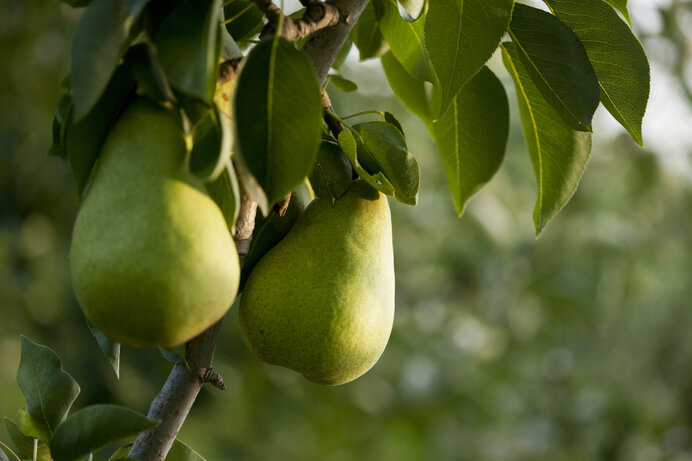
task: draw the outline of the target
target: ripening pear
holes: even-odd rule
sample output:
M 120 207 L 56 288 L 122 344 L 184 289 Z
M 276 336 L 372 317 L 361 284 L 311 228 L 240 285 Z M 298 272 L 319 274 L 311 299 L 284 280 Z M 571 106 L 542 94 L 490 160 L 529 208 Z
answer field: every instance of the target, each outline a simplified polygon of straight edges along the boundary
M 200 182 L 189 173 L 186 164 L 187 151 L 178 115 L 143 98 L 130 105 L 109 134 L 103 146 L 96 171 L 75 223 L 72 239 L 70 259 L 74 290 L 88 320 L 112 339 L 132 346 L 174 346 L 190 340 L 222 317 L 232 304 L 239 284 L 239 266 L 235 246 L 220 209 L 204 191 Z
M 362 180 L 355 180 L 344 194 L 333 203 L 321 198 L 315 200 L 304 210 L 287 236 L 260 260 L 250 274 L 241 296 L 239 312 L 241 333 L 252 351 L 264 361 L 296 370 L 313 382 L 332 385 L 346 383 L 362 375 L 374 365 L 384 350 L 391 332 L 394 314 L 394 271 L 390 214 L 386 198 Z

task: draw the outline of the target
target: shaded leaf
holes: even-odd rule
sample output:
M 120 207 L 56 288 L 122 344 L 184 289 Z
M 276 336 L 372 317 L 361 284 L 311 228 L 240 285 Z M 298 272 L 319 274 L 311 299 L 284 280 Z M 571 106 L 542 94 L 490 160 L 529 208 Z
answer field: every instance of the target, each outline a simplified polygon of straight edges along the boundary
M 88 326 L 99 347 L 106 357 L 114 370 L 117 378 L 119 379 L 120 351 L 120 343 L 113 341 L 102 332 L 91 325 L 91 323 L 87 321 Z
M 499 168 L 503 159 L 509 130 L 509 111 L 507 98 L 501 82 L 487 67 L 483 67 L 461 90 L 453 100 L 449 110 L 442 118 L 433 123 L 433 135 L 442 159 L 448 184 L 457 212 L 461 217 L 468 200 L 492 178 Z
M 70 123 L 71 115 L 73 108 L 73 102 L 68 90 L 61 97 L 55 112 L 52 124 L 52 144 L 49 150 L 48 154 L 58 156 L 63 158 L 67 158 L 67 131 Z
M 324 140 L 318 153 L 314 168 L 309 177 L 310 183 L 314 191 L 316 196 L 333 201 L 341 196 L 352 181 L 352 167 L 348 159 L 346 158 L 338 144 L 330 141 Z
M 357 91 L 358 87 L 356 83 L 339 75 L 333 74 L 329 74 L 329 82 L 335 86 L 339 90 L 343 92 L 350 92 Z
M 67 150 L 71 167 L 80 196 L 84 193 L 86 187 L 106 136 L 122 111 L 134 86 L 134 81 L 128 65 L 123 65 L 117 69 L 100 99 L 86 117 L 69 127 L 67 133 Z
M 211 182 L 216 180 L 222 172 L 226 165 L 231 152 L 232 142 L 232 129 L 230 120 L 226 117 L 221 116 L 216 106 L 212 104 L 203 117 L 195 123 L 191 130 L 192 148 L 190 155 L 190 171 L 197 177 L 205 182 Z
M 627 130 L 636 142 L 643 146 L 642 131 L 642 120 L 644 116 L 649 96 L 650 84 L 649 64 L 644 50 L 628 26 L 619 17 L 615 11 L 601 0 L 584 0 L 577 2 L 566 0 L 545 0 L 551 9 L 579 38 L 585 49 L 598 79 L 601 101 L 608 110 Z
M 0 461 L 10 461 L 8 457 L 8 455 L 12 456 L 13 460 L 20 461 L 18 456 L 8 447 L 4 444 L 5 443 L 0 442 Z
M 400 133 L 405 140 L 405 134 L 402 126 L 398 119 L 391 113 L 386 111 L 384 113 L 384 121 L 394 126 Z
M 523 129 L 538 185 L 538 197 L 534 210 L 534 221 L 537 235 L 539 235 L 548 223 L 566 204 L 574 194 L 589 159 L 591 148 L 591 133 L 573 130 L 560 121 L 556 110 L 545 100 L 520 62 L 518 54 L 513 43 L 503 43 L 502 48 L 505 66 L 514 79 Z
M 33 454 L 33 444 L 34 446 L 33 438 L 22 433 L 17 424 L 8 418 L 4 419 L 7 431 L 14 445 L 16 453 L 23 459 L 31 458 Z
M 92 405 L 78 411 L 65 420 L 56 430 L 50 442 L 50 449 L 55 461 L 78 461 L 95 451 L 119 440 L 135 436 L 141 432 L 156 426 L 159 422 L 151 420 L 139 413 L 122 406 L 114 405 Z
M 416 159 L 408 152 L 405 140 L 399 128 L 386 122 L 378 121 L 359 124 L 353 127 L 358 135 L 355 139 L 359 142 L 358 155 L 358 160 L 369 173 L 374 174 L 381 172 L 394 187 L 393 197 L 403 203 L 413 205 L 417 204 L 417 197 L 420 179 L 420 171 Z
M 387 195 L 392 195 L 394 192 L 394 187 L 384 175 L 383 173 L 379 172 L 372 174 L 363 168 L 360 163 L 358 157 L 358 150 L 359 146 L 353 134 L 349 130 L 345 130 L 339 133 L 338 140 L 340 147 L 351 164 L 353 169 L 357 174 L 361 178 L 373 187 Z
M 92 0 L 60 0 L 63 2 L 75 8 L 79 7 L 83 7 L 86 6 L 90 4 Z
M 425 46 L 435 75 L 436 85 L 440 90 L 440 107 L 435 109 L 436 119 L 443 115 L 458 92 L 483 66 L 497 48 L 507 29 L 512 12 L 514 0 L 431 0 L 425 19 Z
M 175 96 L 166 76 L 158 61 L 157 50 L 147 38 L 144 42 L 133 46 L 129 49 L 126 55 L 126 59 L 130 64 L 134 78 L 136 82 L 136 94 L 148 97 L 156 101 L 175 101 Z
M 583 46 L 576 35 L 567 26 L 554 16 L 541 10 L 523 5 L 518 3 L 515 7 L 509 31 L 523 65 L 546 100 L 554 107 L 561 118 L 574 130 L 591 131 L 591 123 L 593 115 L 599 103 L 599 94 L 598 81 Z
M 159 54 L 159 61 L 171 84 L 176 90 L 211 104 L 215 92 L 221 43 L 220 25 L 221 0 L 201 0 L 197 2 L 189 2 L 174 10 L 162 23 L 154 41 Z
M 259 205 L 266 216 L 268 207 L 297 187 L 311 171 L 317 151 L 321 143 L 322 113 L 320 87 L 310 60 L 305 54 L 295 49 L 291 43 L 277 36 L 272 40 L 263 41 L 252 50 L 238 78 L 234 100 L 235 137 L 237 141 L 237 157 L 257 181 L 267 196 L 264 204 L 261 197 L 251 196 Z
M 249 38 L 258 33 L 263 25 L 264 15 L 257 5 L 251 0 L 235 0 L 224 6 L 225 27 L 234 40 L 238 41 Z
M 343 44 L 339 52 L 333 62 L 331 67 L 337 70 L 341 69 L 340 68 L 346 60 L 348 56 L 353 45 L 353 41 L 350 33 Z
M 39 428 L 46 431 L 50 436 L 66 417 L 72 404 L 80 391 L 79 385 L 69 374 L 62 369 L 62 363 L 58 356 L 49 348 L 35 343 L 21 335 L 21 356 L 17 376 L 17 382 L 27 401 L 27 414 L 33 423 Z
M 166 457 L 166 461 L 207 461 L 202 456 L 186 444 L 181 441 L 176 439 L 171 447 L 170 451 Z
M 429 66 L 428 57 L 424 42 L 424 30 L 425 16 L 421 15 L 416 21 L 410 22 L 405 20 L 400 16 L 396 0 L 372 0 L 382 4 L 382 14 L 380 25 L 380 29 L 393 54 L 409 73 L 419 80 L 433 81 Z
M 389 50 L 389 46 L 382 35 L 380 28 L 380 19 L 382 12 L 376 12 L 376 6 L 379 5 L 381 10 L 381 0 L 369 1 L 366 6 L 354 27 L 351 34 L 354 44 L 358 48 L 360 61 L 362 61 L 383 55 Z
M 410 75 L 402 65 L 397 60 L 392 53 L 388 53 L 381 57 L 381 62 L 388 82 L 394 94 L 405 107 L 425 122 L 429 123 L 431 119 L 430 106 L 424 83 Z
M 106 88 L 129 44 L 139 30 L 141 25 L 138 19 L 149 0 L 94 0 L 83 13 L 76 28 L 72 43 L 70 69 L 74 107 L 74 121 L 78 122 L 92 110 Z
M 631 20 L 627 6 L 628 0 L 604 0 L 607 2 L 613 7 L 619 11 L 624 16 L 627 21 L 631 26 Z
M 21 407 L 17 413 L 17 425 L 21 433 L 27 436 L 44 441 L 49 441 L 51 436 L 51 435 L 47 428 L 40 426 L 29 416 L 26 407 Z
M 220 175 L 212 182 L 205 184 L 207 192 L 221 210 L 229 229 L 232 229 L 238 216 L 240 207 L 240 193 L 238 181 L 232 164 L 229 158 L 227 158 L 223 169 Z

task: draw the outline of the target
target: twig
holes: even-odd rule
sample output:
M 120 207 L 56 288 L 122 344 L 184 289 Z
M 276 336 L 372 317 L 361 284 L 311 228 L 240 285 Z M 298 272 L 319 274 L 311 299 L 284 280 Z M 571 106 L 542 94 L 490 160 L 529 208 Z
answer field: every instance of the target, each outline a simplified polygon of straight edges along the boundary
M 318 0 L 302 0 L 301 3 L 307 8 L 301 18 L 295 19 L 289 17 L 285 17 L 283 22 L 281 36 L 288 40 L 295 41 L 304 38 L 319 30 L 325 29 L 338 23 L 341 17 L 339 9 L 330 2 L 322 2 Z M 274 4 L 271 0 L 253 0 L 264 13 L 268 20 L 268 24 L 263 29 L 260 34 L 260 38 L 269 35 L 275 34 L 281 12 L 280 8 Z
M 203 384 L 200 370 L 211 368 L 220 326 L 219 322 L 188 343 L 187 356 L 189 368 L 179 364 L 175 365 L 162 389 L 153 401 L 148 413 L 149 417 L 162 420 L 161 424 L 155 428 L 139 435 L 128 457 L 142 461 L 163 461 L 166 456 L 189 412 Z M 369 0 L 332 0 L 331 4 L 338 9 L 343 20 L 333 26 L 320 30 L 314 34 L 306 45 L 306 51 L 313 61 L 319 81 L 323 83 L 331 66 L 353 25 L 364 9 Z M 234 238 L 239 251 L 239 257 L 242 261 L 247 251 L 243 255 L 240 246 L 248 246 L 254 226 L 254 215 L 257 206 L 249 199 L 244 199 L 242 204 Z

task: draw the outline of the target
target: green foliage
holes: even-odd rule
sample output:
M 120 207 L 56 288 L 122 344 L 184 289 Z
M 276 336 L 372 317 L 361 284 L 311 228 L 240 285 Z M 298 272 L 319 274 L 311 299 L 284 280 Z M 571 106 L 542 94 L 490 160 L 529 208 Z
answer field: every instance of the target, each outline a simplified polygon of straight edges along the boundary
M 317 197 L 333 200 L 340 197 L 351 183 L 353 170 L 349 161 L 343 153 L 339 145 L 330 140 L 324 140 L 318 153 L 314 169 L 309 177 L 310 183 Z
M 361 61 L 381 56 L 389 50 L 389 46 L 382 35 L 380 28 L 380 20 L 382 13 L 383 6 L 380 1 L 376 0 L 368 2 L 358 21 L 352 30 L 351 34 L 353 42 L 359 51 L 359 57 Z
M 284 39 L 278 37 L 271 40 L 265 40 L 253 49 L 238 78 L 234 109 L 234 115 L 237 133 L 241 133 L 238 139 L 239 155 L 246 167 L 262 188 L 263 196 L 253 196 L 266 216 L 269 207 L 299 185 L 310 172 L 320 143 L 322 118 L 319 85 L 309 58 Z
M 264 15 L 256 4 L 251 0 L 232 0 L 234 1 L 224 3 L 224 23 L 227 30 L 236 42 L 248 38 L 259 32 L 259 29 L 263 24 Z
M 423 82 L 414 78 L 397 60 L 392 53 L 388 53 L 382 56 L 381 61 L 384 71 L 391 89 L 404 106 L 424 121 L 428 123 L 432 120 L 428 98 L 425 87 Z
M 112 340 L 102 332 L 88 322 L 87 322 L 89 329 L 91 332 L 99 347 L 111 365 L 115 373 L 117 378 L 119 378 L 120 372 L 120 344 Z
M 408 72 L 420 80 L 433 81 L 428 60 L 428 54 L 424 42 L 424 33 L 425 15 L 421 16 L 413 22 L 406 21 L 400 16 L 396 0 L 372 0 L 376 5 L 375 10 L 381 9 L 380 26 L 380 31 L 387 42 L 392 53 L 402 64 Z

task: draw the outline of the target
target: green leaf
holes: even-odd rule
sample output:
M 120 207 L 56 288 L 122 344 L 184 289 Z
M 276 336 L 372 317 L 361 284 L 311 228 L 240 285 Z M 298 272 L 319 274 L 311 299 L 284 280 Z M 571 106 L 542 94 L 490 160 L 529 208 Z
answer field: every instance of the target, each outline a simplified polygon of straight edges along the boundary
M 211 182 L 216 180 L 226 166 L 232 147 L 232 129 L 230 121 L 227 117 L 221 116 L 216 106 L 212 104 L 203 117 L 195 123 L 191 130 L 191 135 L 193 143 L 190 155 L 190 171 L 197 177 L 205 182 Z
M 119 379 L 120 351 L 120 343 L 114 342 L 102 332 L 91 325 L 91 323 L 87 321 L 88 326 L 99 347 L 106 357 L 114 370 L 117 378 Z
M 120 114 L 123 107 L 127 102 L 127 96 L 131 93 L 134 86 L 134 81 L 128 65 L 122 65 L 117 69 L 98 102 L 88 114 L 78 122 L 71 125 L 67 131 L 67 150 L 71 167 L 77 186 L 79 195 L 83 194 L 88 182 L 106 136 Z
M 242 267 L 240 287 L 241 291 L 252 269 L 263 256 L 267 253 L 286 236 L 299 216 L 311 200 L 309 191 L 304 183 L 292 193 L 289 205 L 284 216 L 279 216 L 274 210 L 262 221 L 258 221 L 255 228 L 248 253 Z
M 26 407 L 21 407 L 17 413 L 17 424 L 21 433 L 34 439 L 38 439 L 44 441 L 49 441 L 51 436 L 51 435 L 47 428 L 38 425 L 28 414 Z
M 139 16 L 149 0 L 94 0 L 83 13 L 76 28 L 72 43 L 70 71 L 74 104 L 74 121 L 78 122 L 92 110 L 106 88 L 129 44 L 140 29 Z
M 62 368 L 62 363 L 58 356 L 49 348 L 35 343 L 21 335 L 21 356 L 17 376 L 17 382 L 27 401 L 27 414 L 37 427 L 47 432 L 49 437 L 66 417 L 72 404 L 80 392 L 80 388 L 76 381 L 66 372 Z
M 143 415 L 128 408 L 116 405 L 91 405 L 76 412 L 64 421 L 56 430 L 50 442 L 50 449 L 55 461 L 78 461 L 101 448 L 122 439 L 135 436 L 141 432 L 156 426 L 159 422 L 148 419 Z
M 398 2 L 401 9 L 405 12 L 407 17 L 401 16 L 408 20 L 415 20 L 421 15 L 424 10 L 426 0 L 399 0 Z
M 406 137 L 403 128 L 400 122 L 399 121 L 392 113 L 385 111 L 384 114 L 384 121 L 394 126 L 400 133 L 405 140 Z
M 264 15 L 257 5 L 251 0 L 234 0 L 224 7 L 225 27 L 234 40 L 238 41 L 252 37 L 258 33 L 263 25 L 263 21 Z
M 381 172 L 394 187 L 393 197 L 404 204 L 416 205 L 420 179 L 420 170 L 416 159 L 408 152 L 405 140 L 400 130 L 390 123 L 379 121 L 358 124 L 353 127 L 358 135 L 356 139 L 359 143 L 358 160 L 369 173 L 374 174 Z
M 457 212 L 461 216 L 468 200 L 492 178 L 499 168 L 503 159 L 509 130 L 509 112 L 508 103 L 504 88 L 499 80 L 487 67 L 483 67 L 462 89 L 453 100 L 450 108 L 442 118 L 433 123 L 433 136 L 437 144 L 444 166 L 448 184 Z
M 58 102 L 58 106 L 55 112 L 52 125 L 52 144 L 49 150 L 48 154 L 58 156 L 63 158 L 67 158 L 67 132 L 70 122 L 71 115 L 73 108 L 73 101 L 68 89 L 62 96 Z
M 310 183 L 314 191 L 316 196 L 328 199 L 332 201 L 341 196 L 352 181 L 352 167 L 348 159 L 346 158 L 338 144 L 330 141 L 324 140 L 318 153 L 314 168 L 309 177 Z
M 628 0 L 604 0 L 607 2 L 613 7 L 622 13 L 622 14 L 629 24 L 631 25 L 631 20 L 627 6 Z
M 514 79 L 524 134 L 538 184 L 538 197 L 534 211 L 534 221 L 537 235 L 539 235 L 548 223 L 566 204 L 574 194 L 589 159 L 591 148 L 591 133 L 573 130 L 561 122 L 557 112 L 543 97 L 519 59 L 517 50 L 512 43 L 503 43 L 502 47 L 504 64 Z
M 268 207 L 299 186 L 312 169 L 317 152 L 321 143 L 322 113 L 320 88 L 310 59 L 286 40 L 277 36 L 272 40 L 263 41 L 252 50 L 238 77 L 234 102 L 234 122 L 238 149 L 235 155 L 256 179 L 266 195 L 266 200 L 262 204 L 262 197 L 250 196 L 256 200 L 266 216 Z
M 554 107 L 561 118 L 573 129 L 583 131 L 591 131 L 591 123 L 593 115 L 599 103 L 599 92 L 598 81 L 583 46 L 576 35 L 567 26 L 554 16 L 541 10 L 516 3 L 509 31 L 521 61 L 544 98 Z
M 4 444 L 5 443 L 0 442 L 0 461 L 10 461 L 8 457 L 9 454 L 11 456 L 18 461 L 20 461 L 18 456 L 8 447 Z
M 147 37 L 144 42 L 130 47 L 125 58 L 130 64 L 134 78 L 136 82 L 136 91 L 138 95 L 145 96 L 157 101 L 175 101 L 175 97 L 164 71 L 161 67 L 157 57 L 157 50 Z
M 221 43 L 220 25 L 221 0 L 202 0 L 195 2 L 187 2 L 175 10 L 163 21 L 154 41 L 159 54 L 159 61 L 173 87 L 179 91 L 208 103 L 212 102 L 218 76 L 218 68 Z
M 92 0 L 61 0 L 62 2 L 67 4 L 73 7 L 74 8 L 82 7 L 86 6 L 90 4 Z
M 380 25 L 381 33 L 389 45 L 392 53 L 410 74 L 419 80 L 433 81 L 430 70 L 427 52 L 424 43 L 424 30 L 425 16 L 421 15 L 416 21 L 410 22 L 405 20 L 400 16 L 396 0 L 372 0 L 382 4 L 382 15 Z
M 350 33 L 346 39 L 339 52 L 334 60 L 331 67 L 337 70 L 341 69 L 340 68 L 346 60 L 348 56 L 353 45 L 353 41 Z
M 375 9 L 376 5 L 382 5 L 380 0 L 375 0 L 368 2 L 352 31 L 351 35 L 354 43 L 359 51 L 359 59 L 362 61 L 380 56 L 389 51 L 389 46 L 382 35 L 380 28 L 380 22 L 381 12 L 378 14 Z
M 8 418 L 4 419 L 7 431 L 14 445 L 16 453 L 23 459 L 31 458 L 33 454 L 34 438 L 26 435 L 22 433 L 17 424 Z
M 339 145 L 352 166 L 353 170 L 364 180 L 373 187 L 387 195 L 392 195 L 394 192 L 394 187 L 382 172 L 372 174 L 362 167 L 359 161 L 358 152 L 363 149 L 357 142 L 353 134 L 349 130 L 345 130 L 339 133 L 338 139 Z
M 493 54 L 506 31 L 512 14 L 514 0 L 436 0 L 430 2 L 425 21 L 425 45 L 436 79 L 436 85 L 441 91 L 440 108 L 435 111 L 438 119 L 443 115 L 460 89 L 478 72 Z
M 220 175 L 212 182 L 205 184 L 207 192 L 219 207 L 226 221 L 228 228 L 232 229 L 235 224 L 240 208 L 240 193 L 238 181 L 231 161 L 227 158 L 223 169 Z
M 170 451 L 166 457 L 166 461 L 207 461 L 202 456 L 186 444 L 181 441 L 176 439 L 171 447 Z
M 357 91 L 358 87 L 356 83 L 339 75 L 335 74 L 329 74 L 329 82 L 335 86 L 339 90 L 343 92 L 350 92 Z
M 428 124 L 431 119 L 430 106 L 424 83 L 410 75 L 402 65 L 397 60 L 392 53 L 388 53 L 381 57 L 381 63 L 388 82 L 393 92 L 400 102 L 414 114 Z
M 551 9 L 579 38 L 585 49 L 598 79 L 601 101 L 608 110 L 627 130 L 636 142 L 643 146 L 642 131 L 642 122 L 646 109 L 650 87 L 650 79 L 649 64 L 643 48 L 629 28 L 619 17 L 615 11 L 601 0 L 584 0 L 577 2 L 566 0 L 545 0 Z

